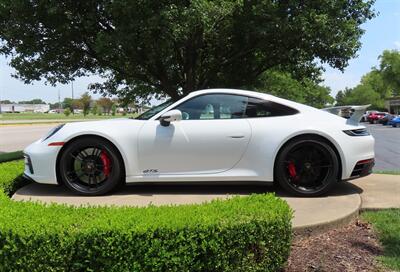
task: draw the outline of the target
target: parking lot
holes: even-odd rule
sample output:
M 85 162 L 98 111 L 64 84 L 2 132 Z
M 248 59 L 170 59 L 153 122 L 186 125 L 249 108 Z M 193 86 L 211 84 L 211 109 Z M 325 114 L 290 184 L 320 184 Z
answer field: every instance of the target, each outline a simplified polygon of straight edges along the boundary
M 375 157 L 376 161 L 375 170 L 393 170 L 400 169 L 400 128 L 394 128 L 390 126 L 384 126 L 380 124 L 376 124 L 372 125 L 364 123 L 375 138 Z

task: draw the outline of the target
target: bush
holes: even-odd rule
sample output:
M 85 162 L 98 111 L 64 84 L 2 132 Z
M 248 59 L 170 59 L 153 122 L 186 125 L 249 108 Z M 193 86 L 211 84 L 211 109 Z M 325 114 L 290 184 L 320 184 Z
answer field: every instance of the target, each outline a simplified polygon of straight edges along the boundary
M 10 201 L 4 194 L 0 194 L 0 271 L 275 271 L 282 267 L 288 257 L 291 237 L 291 211 L 286 202 L 270 194 L 245 197 L 237 197 L 227 200 L 216 200 L 206 204 L 139 208 L 91 207 L 74 208 L 61 205 L 46 205 L 35 203 Z M 3 179 L 0 185 L 7 184 Z
M 65 116 L 69 117 L 68 116 L 72 113 L 71 112 L 70 108 L 66 108 L 65 110 L 64 108 L 64 112 Z
M 16 152 L 11 152 L 0 154 L 0 163 L 10 161 L 19 159 L 23 158 L 23 152 L 21 151 L 14 151 Z
M 13 161 L 5 163 L 0 163 L 0 195 L 2 190 L 6 195 L 10 196 L 19 188 L 24 185 L 28 183 L 28 181 L 22 177 L 22 175 L 24 168 L 24 160 L 19 160 L 17 161 Z

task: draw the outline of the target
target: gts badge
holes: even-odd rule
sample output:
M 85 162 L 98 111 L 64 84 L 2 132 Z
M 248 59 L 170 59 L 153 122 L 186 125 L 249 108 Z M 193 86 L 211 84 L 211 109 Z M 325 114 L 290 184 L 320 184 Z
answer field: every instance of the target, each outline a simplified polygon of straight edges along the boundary
M 149 175 L 153 174 L 157 174 L 158 173 L 158 169 L 147 169 L 143 171 L 143 174 Z

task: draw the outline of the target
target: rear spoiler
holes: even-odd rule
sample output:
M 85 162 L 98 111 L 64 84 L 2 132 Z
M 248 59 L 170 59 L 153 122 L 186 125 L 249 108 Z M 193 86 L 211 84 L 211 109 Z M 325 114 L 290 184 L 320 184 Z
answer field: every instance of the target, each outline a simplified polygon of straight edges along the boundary
M 361 119 L 364 114 L 366 110 L 370 105 L 363 105 L 359 106 L 341 106 L 326 108 L 320 110 L 326 111 L 333 114 L 338 115 L 343 117 L 342 113 L 347 111 L 350 112 L 350 116 L 347 121 L 348 124 L 357 125 Z

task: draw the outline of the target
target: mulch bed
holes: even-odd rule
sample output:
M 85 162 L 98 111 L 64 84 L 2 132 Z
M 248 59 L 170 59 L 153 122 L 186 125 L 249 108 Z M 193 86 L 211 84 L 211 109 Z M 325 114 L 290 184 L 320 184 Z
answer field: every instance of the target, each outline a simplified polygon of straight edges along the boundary
M 376 257 L 382 254 L 382 248 L 377 238 L 370 225 L 361 221 L 356 221 L 347 226 L 332 230 L 324 233 L 307 236 L 296 236 L 292 245 L 291 252 L 286 269 L 283 271 L 326 271 L 332 272 L 336 271 L 340 272 L 347 271 L 386 271 L 376 262 Z

